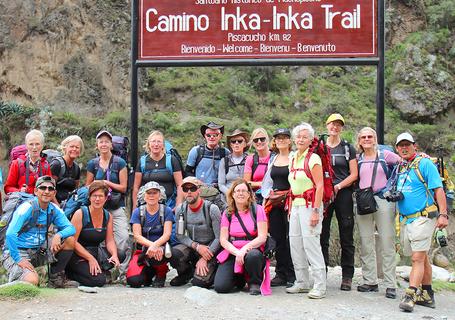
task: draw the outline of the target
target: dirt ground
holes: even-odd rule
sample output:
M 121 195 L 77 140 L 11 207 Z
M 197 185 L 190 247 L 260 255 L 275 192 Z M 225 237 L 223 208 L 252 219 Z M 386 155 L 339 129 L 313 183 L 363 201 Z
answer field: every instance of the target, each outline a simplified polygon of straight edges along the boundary
M 328 278 L 328 293 L 326 298 L 321 300 L 309 300 L 305 294 L 291 295 L 285 293 L 284 287 L 274 288 L 271 297 L 251 296 L 246 292 L 218 295 L 212 290 L 199 289 L 196 294 L 204 297 L 195 300 L 184 297 L 191 285 L 175 288 L 166 283 L 166 287 L 161 289 L 150 288 L 134 289 L 117 285 L 100 288 L 97 293 L 85 293 L 76 289 L 56 290 L 31 300 L 14 302 L 8 301 L 0 301 L 0 319 L 110 319 L 148 319 L 157 317 L 164 319 L 291 319 L 428 319 L 455 319 L 455 293 L 446 291 L 437 293 L 436 299 L 437 307 L 433 309 L 417 306 L 412 314 L 401 312 L 398 307 L 399 299 L 393 300 L 384 298 L 384 287 L 377 293 L 360 293 L 355 290 L 348 292 L 339 291 L 339 274 L 331 269 Z M 353 285 L 360 284 L 361 278 L 357 270 Z M 175 274 L 168 274 L 168 281 Z M 402 288 L 407 285 L 402 281 Z M 399 288 L 400 295 L 404 290 Z

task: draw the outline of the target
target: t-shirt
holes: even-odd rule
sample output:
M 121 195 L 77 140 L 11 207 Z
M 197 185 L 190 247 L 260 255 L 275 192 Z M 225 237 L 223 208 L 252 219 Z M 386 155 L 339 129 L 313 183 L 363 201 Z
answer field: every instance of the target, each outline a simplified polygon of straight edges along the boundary
M 219 165 L 218 180 L 218 186 L 220 191 L 224 194 L 226 194 L 228 190 L 234 181 L 239 178 L 243 178 L 245 164 L 243 160 L 247 157 L 245 153 L 238 157 L 235 157 L 231 154 L 221 160 Z M 225 160 L 228 159 L 228 165 L 230 166 L 226 175 Z
M 423 210 L 426 206 L 434 203 L 433 199 L 434 195 L 433 189 L 440 188 L 442 187 L 442 182 L 438 170 L 431 160 L 426 158 L 422 158 L 419 164 L 419 169 L 427 185 L 430 190 L 431 196 L 427 194 L 427 189 L 418 177 L 413 168 L 409 169 L 404 163 L 399 166 L 404 168 L 398 173 L 397 190 L 403 192 L 404 199 L 398 202 L 398 208 L 401 215 L 410 215 Z M 411 223 L 414 219 L 408 219 L 406 223 Z
M 166 157 L 169 156 L 165 154 L 158 162 L 155 161 L 148 156 L 146 158 L 144 171 L 142 174 L 141 186 L 145 185 L 147 182 L 154 181 L 158 183 L 166 189 L 166 195 L 168 199 L 173 195 L 175 186 L 175 182 L 173 174 L 166 168 Z M 176 157 L 171 156 L 171 164 L 173 172 L 180 172 L 184 169 L 181 167 L 180 163 Z M 141 161 L 139 160 L 136 168 L 136 172 L 141 172 Z
M 229 227 L 229 222 L 227 215 L 227 211 L 224 211 L 221 221 L 221 227 L 228 227 L 229 229 L 229 235 L 235 237 L 245 237 L 246 235 L 242 227 L 234 213 L 231 217 L 231 222 Z M 238 212 L 241 219 L 249 233 L 253 236 L 257 236 L 257 227 L 255 232 L 254 230 L 255 228 L 253 217 L 249 209 L 245 211 L 240 211 Z M 267 222 L 267 218 L 263 208 L 261 205 L 256 205 L 256 218 L 257 222 Z
M 204 146 L 204 151 L 203 156 L 199 163 L 198 163 L 196 167 L 196 163 L 198 152 L 199 146 L 195 146 L 190 150 L 187 161 L 187 165 L 191 167 L 195 167 L 195 176 L 201 181 L 206 184 L 211 185 L 218 183 L 218 178 L 219 164 L 222 158 L 230 153 L 228 149 L 224 148 L 224 156 L 222 153 L 222 148 L 218 147 L 212 150 Z
M 303 169 L 304 165 L 305 158 L 308 152 L 308 148 L 299 158 L 297 151 L 292 155 L 290 159 L 289 170 L 289 174 L 288 178 L 291 188 L 293 195 L 301 195 L 306 191 L 314 187 L 314 186 L 310 178 L 308 177 Z M 310 171 L 316 165 L 322 165 L 321 159 L 318 154 L 313 153 L 310 157 L 309 161 L 309 165 Z M 295 198 L 292 203 L 294 205 L 306 205 L 306 200 L 302 198 Z M 299 170 L 292 172 L 292 163 L 294 167 L 294 169 L 299 169 Z
M 79 165 L 75 162 L 73 162 L 73 165 L 69 168 L 64 158 L 61 158 L 64 162 L 65 167 L 63 176 L 57 180 L 56 185 L 57 192 L 56 197 L 59 203 L 67 199 L 69 194 L 76 189 L 76 181 L 80 180 L 80 169 Z M 53 176 L 59 177 L 62 169 L 61 163 L 58 159 L 54 159 L 50 165 L 51 172 Z
M 251 179 L 251 181 L 258 182 L 262 181 L 267 170 L 268 162 L 269 162 L 271 153 L 269 152 L 267 156 L 265 157 L 259 157 L 258 160 L 258 165 Z M 246 160 L 245 164 L 244 173 L 252 173 L 254 158 L 253 160 L 254 155 L 249 155 Z
M 374 166 L 376 159 L 376 155 L 372 158 L 368 158 L 364 157 L 359 173 L 359 188 L 363 189 L 364 188 L 370 187 L 373 173 Z M 373 192 L 377 192 L 383 189 L 386 185 L 387 181 L 387 177 L 382 165 L 378 162 L 376 175 L 373 188 Z M 401 158 L 396 154 L 387 150 L 383 150 L 385 163 L 393 165 L 399 163 Z
M 146 238 L 151 241 L 155 241 L 160 238 L 163 234 L 163 226 L 161 223 L 160 217 L 159 208 L 154 214 L 150 214 L 146 209 L 145 212 L 145 219 L 144 224 L 142 228 L 142 235 Z M 141 224 L 140 209 L 136 208 L 131 215 L 130 224 Z M 175 222 L 173 211 L 167 206 L 164 213 L 164 222 L 169 221 L 173 223 Z
M 330 149 L 331 155 L 331 162 L 334 172 L 335 176 L 333 182 L 334 186 L 345 179 L 350 175 L 349 165 L 349 161 L 356 158 L 356 151 L 354 147 L 350 144 L 343 141 L 335 147 Z M 350 160 L 346 161 L 346 156 Z

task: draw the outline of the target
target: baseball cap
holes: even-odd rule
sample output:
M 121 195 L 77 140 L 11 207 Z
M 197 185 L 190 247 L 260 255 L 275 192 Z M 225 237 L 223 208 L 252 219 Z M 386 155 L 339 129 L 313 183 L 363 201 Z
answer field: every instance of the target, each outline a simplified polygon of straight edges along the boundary
M 405 132 L 398 135 L 396 140 L 396 144 L 397 146 L 400 142 L 405 140 L 411 142 L 411 143 L 415 143 L 415 142 L 411 134 L 407 132 Z
M 279 135 L 285 135 L 289 137 L 291 137 L 291 133 L 289 129 L 285 128 L 280 128 L 276 129 L 273 135 L 273 137 L 275 137 Z
M 106 130 L 102 130 L 96 135 L 96 139 L 98 139 L 102 136 L 104 135 L 108 136 L 112 141 L 112 137 L 113 137 L 111 133 Z
M 195 177 L 191 176 L 187 176 L 189 177 L 184 178 L 182 182 L 182 186 L 186 184 L 191 184 L 197 186 L 195 187 L 200 187 L 202 184 L 202 182 Z
M 336 113 L 331 114 L 328 118 L 327 117 L 326 124 L 328 124 L 334 121 L 338 121 L 337 120 L 342 122 L 342 123 L 344 127 L 345 123 L 344 118 L 340 115 L 342 114 Z
M 51 183 L 55 188 L 56 186 L 55 180 L 50 176 L 46 175 L 40 177 L 36 180 L 35 187 L 38 188 L 41 184 L 46 183 Z

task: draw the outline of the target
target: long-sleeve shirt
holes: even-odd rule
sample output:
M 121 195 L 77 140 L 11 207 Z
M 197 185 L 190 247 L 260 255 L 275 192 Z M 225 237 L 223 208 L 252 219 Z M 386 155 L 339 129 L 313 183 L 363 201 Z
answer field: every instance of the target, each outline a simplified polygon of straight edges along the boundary
M 29 164 L 29 176 L 28 185 L 26 182 L 26 166 L 27 156 L 22 156 L 12 162 L 9 171 L 7 179 L 5 183 L 4 188 L 5 193 L 8 193 L 20 191 L 23 185 L 27 185 L 26 193 L 33 194 L 36 181 L 38 177 L 46 175 L 51 175 L 50 167 L 48 163 L 45 158 L 40 158 L 36 164 Z
M 180 217 L 180 212 L 184 212 L 187 207 L 187 211 L 185 216 L 186 220 L 186 231 L 183 235 L 177 233 L 177 240 L 181 243 L 191 248 L 192 242 L 197 242 L 209 246 L 210 251 L 213 253 L 217 253 L 220 248 L 220 226 L 221 216 L 219 208 L 215 205 L 205 202 L 195 213 L 185 202 L 176 208 L 176 214 L 175 218 L 177 222 Z M 204 216 L 204 208 L 205 206 L 206 213 L 209 217 Z M 206 225 L 208 221 L 210 225 Z
M 50 202 L 48 208 L 44 210 L 40 208 L 36 197 L 32 202 L 25 202 L 18 207 L 14 213 L 11 221 L 6 232 L 5 242 L 6 248 L 15 262 L 18 263 L 21 259 L 18 249 L 36 249 L 42 246 L 46 239 L 47 232 L 46 228 L 47 224 L 47 216 L 50 215 L 49 224 L 53 224 L 59 230 L 58 233 L 63 240 L 74 235 L 76 231 L 75 228 L 66 217 L 62 210 Z M 21 233 L 20 232 L 25 223 L 29 223 L 29 229 Z M 35 219 L 32 213 L 38 214 L 35 224 Z

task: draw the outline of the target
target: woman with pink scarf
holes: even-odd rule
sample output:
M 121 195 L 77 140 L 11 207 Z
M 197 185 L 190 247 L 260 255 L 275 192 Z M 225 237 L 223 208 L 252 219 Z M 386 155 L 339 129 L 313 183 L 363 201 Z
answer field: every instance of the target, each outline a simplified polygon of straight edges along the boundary
M 267 238 L 267 220 L 263 207 L 255 203 L 254 193 L 250 185 L 243 179 L 239 179 L 234 182 L 226 195 L 228 204 L 228 208 L 224 211 L 221 222 L 220 239 L 221 246 L 225 249 L 216 257 L 220 263 L 215 277 L 214 284 L 215 291 L 219 293 L 229 293 L 236 287 L 241 290 L 247 282 L 249 291 L 251 295 L 267 295 L 271 294 L 270 284 L 269 261 L 263 256 L 263 248 Z

